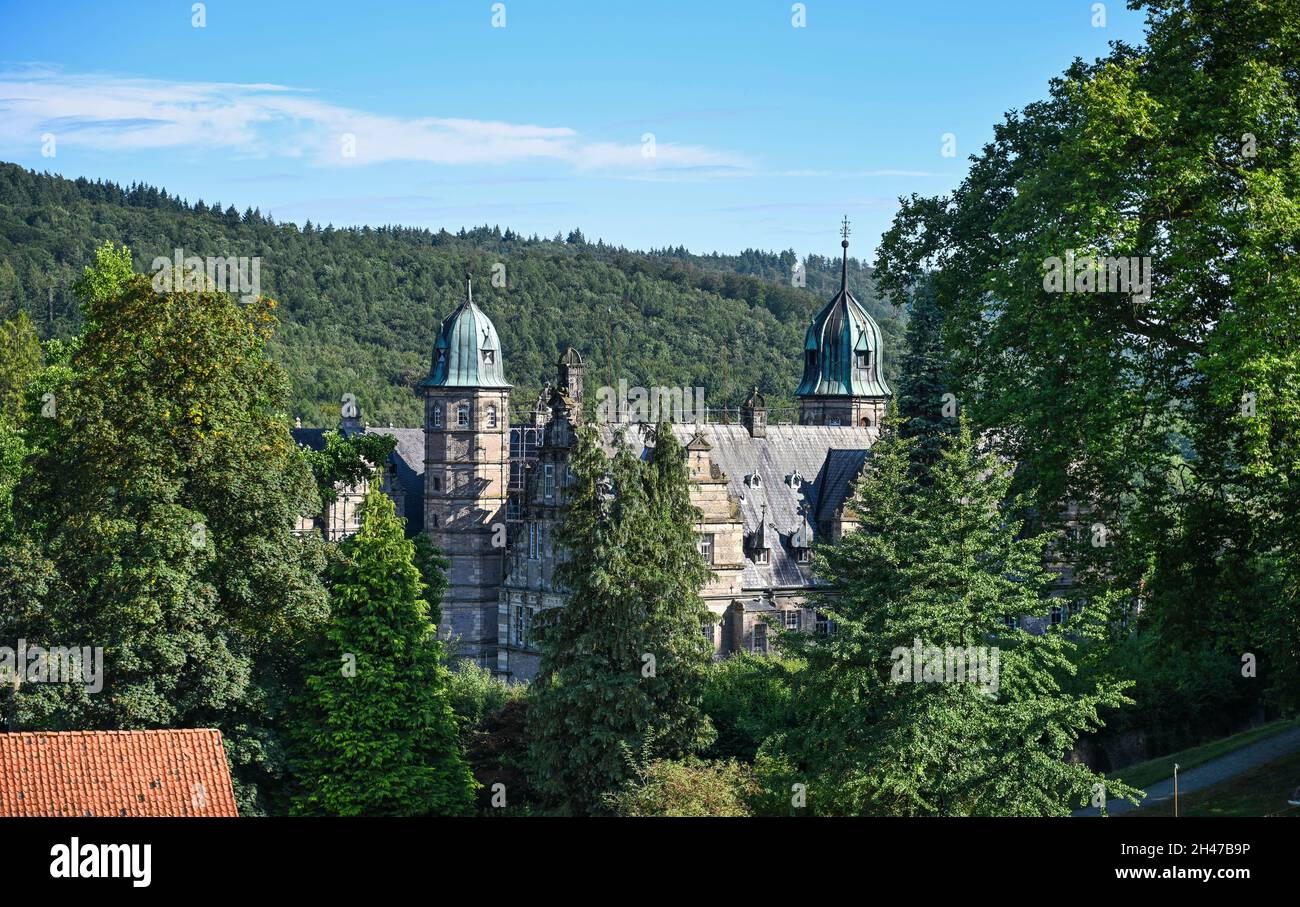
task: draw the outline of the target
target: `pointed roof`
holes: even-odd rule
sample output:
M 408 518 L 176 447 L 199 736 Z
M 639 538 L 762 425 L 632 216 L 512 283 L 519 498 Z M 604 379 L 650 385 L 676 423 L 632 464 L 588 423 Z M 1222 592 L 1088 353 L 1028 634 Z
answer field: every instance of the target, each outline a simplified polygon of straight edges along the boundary
M 767 503 L 762 503 L 761 508 L 761 515 L 757 527 L 749 536 L 749 543 L 752 550 L 769 549 L 775 546 L 779 546 L 779 535 L 769 521 L 767 513 Z
M 685 446 L 686 451 L 711 450 L 712 446 L 705 437 L 703 432 L 697 424 L 695 433 Z
M 466 299 L 442 323 L 434 346 L 430 374 L 420 385 L 428 387 L 457 387 L 508 388 L 512 386 L 505 380 L 501 357 L 501 345 L 492 320 L 473 302 L 471 278 L 466 274 Z
M 815 536 L 814 531 L 808 520 L 806 504 L 801 504 L 799 511 L 799 522 L 791 536 L 791 546 L 795 548 L 811 548 Z
M 843 253 L 840 289 L 831 300 L 813 319 L 806 334 L 804 375 L 796 392 L 796 396 L 851 396 L 886 397 L 893 394 L 884 377 L 881 353 L 883 339 L 879 326 L 847 287 L 847 253 L 848 243 L 846 226 L 846 238 L 841 242 Z M 858 368 L 856 355 L 860 352 L 870 352 L 868 368 Z

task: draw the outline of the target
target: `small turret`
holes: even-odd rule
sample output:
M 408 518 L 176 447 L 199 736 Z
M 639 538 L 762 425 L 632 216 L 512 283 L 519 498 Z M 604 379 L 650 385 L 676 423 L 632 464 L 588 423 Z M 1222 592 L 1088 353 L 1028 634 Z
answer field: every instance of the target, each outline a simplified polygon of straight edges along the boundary
M 585 367 L 581 356 L 573 347 L 568 347 L 557 362 L 557 370 L 561 387 L 566 391 L 568 397 L 581 408 Z

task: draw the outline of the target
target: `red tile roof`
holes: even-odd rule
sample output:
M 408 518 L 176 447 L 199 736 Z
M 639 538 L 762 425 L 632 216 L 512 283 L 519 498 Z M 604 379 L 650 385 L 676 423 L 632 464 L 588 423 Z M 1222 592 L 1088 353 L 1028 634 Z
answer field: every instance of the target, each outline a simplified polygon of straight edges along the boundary
M 0 816 L 84 817 L 89 816 L 238 816 L 220 732 L 214 729 L 169 729 L 165 730 L 0 733 Z

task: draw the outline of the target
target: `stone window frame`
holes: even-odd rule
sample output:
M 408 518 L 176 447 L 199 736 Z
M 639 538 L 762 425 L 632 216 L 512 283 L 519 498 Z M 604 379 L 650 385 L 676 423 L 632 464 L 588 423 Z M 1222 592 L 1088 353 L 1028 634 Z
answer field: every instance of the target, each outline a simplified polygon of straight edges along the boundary
M 716 542 L 716 538 L 714 533 L 698 533 L 697 547 L 706 564 L 715 564 Z

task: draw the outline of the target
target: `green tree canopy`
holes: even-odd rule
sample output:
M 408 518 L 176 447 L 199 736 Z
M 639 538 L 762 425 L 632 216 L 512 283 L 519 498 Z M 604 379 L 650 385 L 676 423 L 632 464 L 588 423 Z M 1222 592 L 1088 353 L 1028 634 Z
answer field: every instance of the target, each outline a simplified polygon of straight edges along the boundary
M 222 293 L 155 293 L 147 278 L 130 273 L 130 252 L 105 245 L 80 283 L 87 330 L 66 361 L 38 375 L 34 392 L 49 393 L 50 414 L 25 422 L 26 457 L 13 504 L 14 536 L 0 560 L 27 565 L 4 573 L 0 605 L 5 633 L 48 646 L 104 647 L 103 691 L 88 692 L 80 685 L 39 684 L 21 687 L 9 709 L 16 727 L 49 729 L 118 729 L 212 725 L 223 729 L 243 812 L 267 808 L 258 785 L 275 784 L 284 770 L 275 718 L 298 645 L 326 613 L 320 542 L 294 536 L 294 520 L 315 502 L 315 484 L 287 429 L 284 374 L 266 357 L 266 344 L 274 323 L 271 300 L 244 307 Z
M 341 544 L 344 561 L 330 571 L 331 615 L 318 656 L 307 675 L 297 723 L 299 750 L 295 810 L 304 814 L 425 816 L 466 814 L 472 807 L 476 785 L 461 752 L 456 718 L 449 701 L 450 677 L 422 593 L 424 582 L 413 560 L 414 551 L 390 498 L 372 487 L 363 505 L 361 530 Z
M 780 643 L 808 661 L 798 678 L 802 719 L 792 747 L 809 776 L 808 807 L 818 814 L 931 815 L 1061 815 L 1088 802 L 1101 778 L 1066 756 L 1080 734 L 1099 727 L 1099 709 L 1124 704 L 1123 683 L 1105 679 L 1082 691 L 1065 689 L 1080 660 L 1075 641 L 1055 628 L 1037 635 L 1021 627 L 1020 616 L 1045 613 L 1051 575 L 1042 568 L 1045 536 L 1024 535 L 1007 506 L 1010 476 L 992 455 L 978 452 L 965 421 L 925 481 L 918 481 L 909 462 L 917 443 L 900 437 L 893 407 L 881 439 L 874 448 L 849 504 L 863 522 L 834 546 L 818 549 L 815 558 L 819 573 L 836 591 L 819 596 L 818 606 L 834 621 L 834 632 L 814 637 L 783 632 Z
M 606 811 L 606 799 L 629 775 L 634 757 L 675 758 L 699 751 L 710 743 L 714 732 L 701 706 L 709 652 L 700 627 L 711 618 L 698 593 L 708 576 L 691 530 L 699 515 L 691 505 L 683 451 L 667 426 L 659 426 L 651 459 L 644 463 L 619 439 L 613 458 L 606 458 L 590 425 L 579 429 L 565 518 L 557 535 L 566 557 L 556 573 L 567 595 L 566 607 L 543 612 L 538 634 L 542 657 L 541 671 L 533 686 L 534 769 L 539 789 L 564 811 L 582 814 Z

